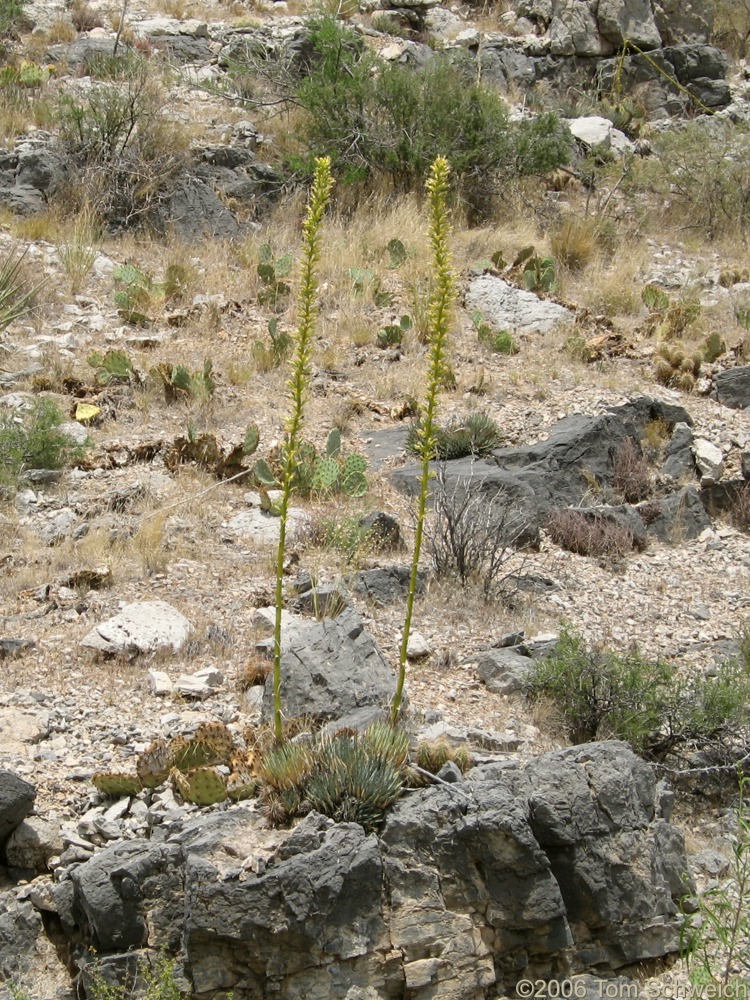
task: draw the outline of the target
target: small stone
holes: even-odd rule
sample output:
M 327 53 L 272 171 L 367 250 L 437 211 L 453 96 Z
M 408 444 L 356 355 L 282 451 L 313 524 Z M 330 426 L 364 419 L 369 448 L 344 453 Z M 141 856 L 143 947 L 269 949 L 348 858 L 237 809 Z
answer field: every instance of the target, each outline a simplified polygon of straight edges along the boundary
M 157 696 L 163 696 L 171 694 L 173 690 L 173 685 L 167 673 L 159 670 L 151 669 L 148 672 L 149 687 L 152 693 Z
M 407 645 L 407 657 L 411 660 L 423 659 L 432 653 L 432 646 L 422 634 L 418 632 L 411 632 Z
M 701 476 L 701 485 L 708 485 L 718 482 L 722 475 L 724 461 L 721 449 L 704 438 L 697 438 L 693 443 L 693 452 L 698 470 Z

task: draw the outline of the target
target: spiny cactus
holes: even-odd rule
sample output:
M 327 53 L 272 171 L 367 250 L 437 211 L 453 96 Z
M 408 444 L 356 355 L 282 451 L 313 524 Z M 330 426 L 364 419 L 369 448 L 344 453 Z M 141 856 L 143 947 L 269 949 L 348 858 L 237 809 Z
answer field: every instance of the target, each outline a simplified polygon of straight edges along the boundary
M 171 771 L 171 776 L 174 788 L 184 800 L 200 806 L 206 806 L 223 801 L 227 798 L 227 788 L 225 778 L 212 767 L 199 767 L 184 773 L 176 768 Z
M 444 740 L 434 742 L 420 741 L 417 747 L 416 763 L 421 768 L 433 774 L 437 774 L 442 767 L 449 761 L 453 761 L 463 773 L 471 766 L 472 761 L 471 756 L 465 747 L 453 747 Z
M 137 759 L 137 774 L 143 785 L 149 788 L 155 788 L 164 782 L 167 778 L 173 763 L 172 753 L 166 740 L 160 738 L 154 741 Z
M 679 345 L 662 344 L 658 349 L 654 369 L 654 374 L 657 381 L 664 385 L 689 392 L 694 388 L 696 379 L 700 374 L 702 362 L 702 358 L 699 352 L 688 354 L 685 348 Z
M 103 794 L 115 798 L 136 795 L 144 787 L 139 777 L 125 773 L 107 772 L 98 772 L 93 775 L 91 780 L 97 790 Z

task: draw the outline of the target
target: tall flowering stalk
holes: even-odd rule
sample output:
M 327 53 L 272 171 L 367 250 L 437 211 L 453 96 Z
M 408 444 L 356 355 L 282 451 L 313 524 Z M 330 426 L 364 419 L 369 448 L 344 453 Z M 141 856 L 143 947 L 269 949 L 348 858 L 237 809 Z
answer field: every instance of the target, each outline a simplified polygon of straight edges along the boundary
M 448 333 L 456 294 L 451 254 L 447 243 L 451 232 L 447 202 L 450 167 L 445 157 L 438 157 L 432 165 L 426 186 L 431 223 L 429 231 L 434 281 L 434 288 L 430 301 L 428 319 L 428 366 L 425 396 L 420 423 L 418 443 L 422 466 L 417 514 L 415 540 L 402 641 L 400 649 L 398 681 L 391 709 L 391 724 L 396 726 L 401 705 L 406 674 L 407 655 L 417 583 L 419 563 L 431 474 L 430 461 L 434 458 L 437 440 L 437 426 L 436 419 L 439 393 L 446 370 Z
M 311 375 L 311 354 L 317 316 L 317 266 L 319 262 L 321 246 L 321 224 L 329 201 L 333 183 L 330 157 L 316 159 L 314 178 L 303 228 L 302 262 L 298 306 L 299 312 L 297 329 L 294 335 L 290 378 L 287 384 L 290 403 L 281 455 L 281 484 L 280 526 L 276 565 L 275 613 L 273 680 L 275 738 L 280 744 L 283 740 L 281 701 L 281 632 L 283 589 L 283 576 L 288 512 L 298 460 L 305 406 Z

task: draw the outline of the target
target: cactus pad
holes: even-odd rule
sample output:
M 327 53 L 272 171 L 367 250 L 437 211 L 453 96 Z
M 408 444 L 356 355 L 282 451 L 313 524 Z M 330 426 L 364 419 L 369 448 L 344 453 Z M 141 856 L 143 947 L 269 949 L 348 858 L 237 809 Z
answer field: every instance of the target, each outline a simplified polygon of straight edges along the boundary
M 135 795 L 142 789 L 143 785 L 139 777 L 130 774 L 110 772 L 98 772 L 93 775 L 91 780 L 97 790 L 105 795 L 115 798 Z
M 209 763 L 227 763 L 234 749 L 234 744 L 232 734 L 224 723 L 217 721 L 201 724 L 195 736 L 195 742 L 204 746 L 207 753 L 213 758 Z
M 326 457 L 324 458 L 319 458 L 316 463 L 312 480 L 312 489 L 322 492 L 332 489 L 336 484 L 339 478 L 339 463 L 334 457 Z
M 198 767 L 184 774 L 175 768 L 171 773 L 174 787 L 184 800 L 200 806 L 206 806 L 223 801 L 227 798 L 227 789 L 225 780 L 215 769 L 208 767 Z
M 137 759 L 137 774 L 144 787 L 154 788 L 161 784 L 167 779 L 172 763 L 172 757 L 170 749 L 166 741 L 162 739 L 156 739 Z

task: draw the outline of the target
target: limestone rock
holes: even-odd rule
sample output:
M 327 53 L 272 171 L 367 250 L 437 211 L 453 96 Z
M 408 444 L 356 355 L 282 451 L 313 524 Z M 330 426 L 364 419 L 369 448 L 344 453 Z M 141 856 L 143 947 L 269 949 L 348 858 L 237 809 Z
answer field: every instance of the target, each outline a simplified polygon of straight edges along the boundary
M 546 332 L 573 320 L 573 312 L 553 301 L 539 298 L 535 293 L 517 287 L 495 275 L 485 274 L 471 280 L 464 299 L 468 311 L 481 311 L 484 320 L 497 330 L 507 330 L 515 334 Z
M 42 872 L 46 870 L 50 858 L 61 853 L 63 849 L 63 843 L 60 834 L 59 826 L 41 817 L 33 816 L 25 820 L 13 831 L 5 847 L 6 859 L 9 866 L 24 869 L 31 869 Z
M 282 635 L 281 669 L 284 710 L 288 717 L 307 715 L 320 721 L 336 719 L 361 707 L 387 705 L 393 693 L 394 677 L 392 670 L 374 640 L 364 628 L 361 618 L 353 609 L 347 608 L 335 619 L 328 618 L 318 621 L 300 617 L 290 621 Z M 273 708 L 273 678 L 270 674 L 266 682 L 263 709 L 263 720 L 271 719 Z M 273 639 L 261 642 L 258 647 L 271 651 Z
M 530 656 L 526 655 L 512 648 L 486 650 L 477 659 L 477 673 L 480 679 L 490 691 L 503 694 L 507 694 L 523 690 L 531 675 L 534 661 Z
M 631 42 L 639 48 L 645 50 L 661 47 L 661 39 L 655 22 L 650 0 L 599 0 L 597 11 L 597 22 L 600 34 L 617 48 L 627 41 Z
M 3 770 L 0 773 L 0 842 L 6 839 L 23 821 L 29 814 L 35 801 L 36 793 L 34 786 L 11 771 Z
M 713 385 L 712 394 L 721 404 L 734 409 L 744 409 L 750 406 L 750 365 L 736 367 L 717 373 L 713 378 Z
M 722 474 L 724 462 L 722 450 L 708 440 L 698 437 L 693 443 L 693 451 L 696 465 L 701 477 L 702 484 L 706 485 L 718 482 Z
M 153 652 L 158 649 L 169 648 L 176 652 L 185 644 L 192 630 L 190 622 L 178 611 L 163 601 L 148 601 L 128 604 L 119 614 L 94 628 L 82 641 L 81 645 L 109 654 L 124 653 L 131 655 Z

